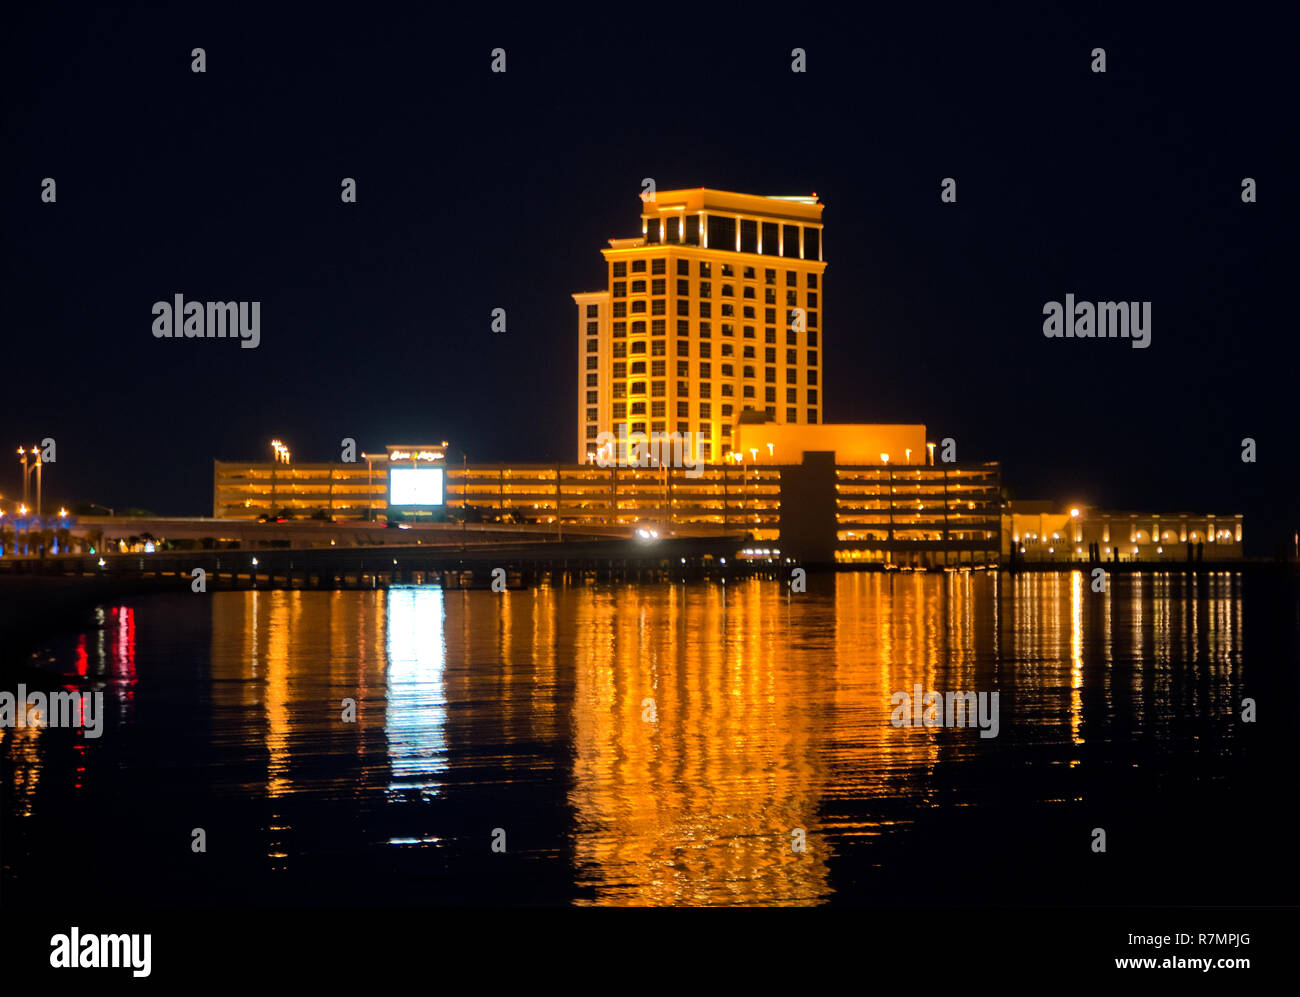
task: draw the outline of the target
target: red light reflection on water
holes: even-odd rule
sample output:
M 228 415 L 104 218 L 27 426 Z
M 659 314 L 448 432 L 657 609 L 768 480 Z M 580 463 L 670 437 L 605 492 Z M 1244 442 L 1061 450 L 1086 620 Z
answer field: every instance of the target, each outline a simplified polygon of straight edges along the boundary
M 136 680 L 136 666 L 135 615 L 133 607 L 114 607 L 110 610 L 111 626 L 115 631 L 112 655 L 112 677 L 121 707 L 122 720 L 129 720 L 133 703 Z

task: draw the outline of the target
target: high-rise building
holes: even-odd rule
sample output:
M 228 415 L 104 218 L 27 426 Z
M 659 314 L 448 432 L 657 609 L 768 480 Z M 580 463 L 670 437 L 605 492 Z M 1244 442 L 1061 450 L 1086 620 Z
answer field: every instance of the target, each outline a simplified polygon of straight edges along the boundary
M 636 434 L 690 433 L 700 458 L 716 464 L 733 451 L 741 423 L 809 424 L 822 422 L 823 281 L 822 206 L 814 196 L 759 196 L 700 188 L 659 192 L 642 198 L 640 237 L 609 239 L 606 290 L 573 294 L 578 310 L 577 461 L 595 463 L 604 433 L 623 440 Z

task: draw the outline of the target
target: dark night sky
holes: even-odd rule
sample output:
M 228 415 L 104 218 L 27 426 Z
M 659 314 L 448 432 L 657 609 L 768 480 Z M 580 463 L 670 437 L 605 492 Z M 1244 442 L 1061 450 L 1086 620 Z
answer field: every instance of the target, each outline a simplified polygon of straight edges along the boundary
M 944 13 L 934 6 L 828 14 L 800 4 L 767 18 L 747 4 L 745 25 L 702 8 L 627 7 L 628 14 L 515 14 L 499 5 L 309 8 L 298 14 L 220 4 L 176 12 L 94 13 L 44 4 L 31 11 L 6 7 L 0 27 L 5 143 L 0 171 L 6 361 L 0 396 L 0 443 L 9 448 L 50 435 L 59 443 L 48 494 L 183 515 L 210 512 L 212 458 L 266 457 L 277 435 L 302 459 L 333 459 L 344 435 L 363 447 L 446 439 L 476 460 L 573 458 L 574 309 L 569 293 L 601 286 L 605 240 L 638 233 L 640 180 L 759 193 L 817 193 L 826 206 L 825 414 L 828 421 L 926 422 L 931 438 L 955 437 L 960 460 L 1000 460 L 1015 494 L 1129 508 L 1245 512 L 1252 553 L 1269 553 L 1297 520 L 1295 308 L 1297 8 L 1233 6 L 1211 16 L 1178 9 Z M 261 300 L 262 346 L 151 337 L 151 304 L 179 292 L 191 299 Z M 1152 301 L 1153 344 L 1044 339 L 1042 305 L 1065 296 Z M 940 204 L 939 180 L 957 178 L 958 204 Z M 489 73 L 489 51 L 507 48 L 508 74 Z M 340 203 L 342 177 L 358 179 L 359 203 Z M 808 50 L 809 73 L 789 72 L 792 47 Z M 1259 204 L 1241 204 L 1240 180 L 1258 180 Z M 15 456 L 0 486 L 9 497 L 21 486 Z M 57 205 L 39 203 L 44 176 L 58 180 Z M 1240 462 L 1242 437 L 1258 440 L 1259 463 Z M 1088 71 L 1093 46 L 1107 49 L 1107 74 Z M 492 308 L 508 309 L 508 333 L 489 331 Z M 208 73 L 190 73 L 192 47 L 207 49 Z

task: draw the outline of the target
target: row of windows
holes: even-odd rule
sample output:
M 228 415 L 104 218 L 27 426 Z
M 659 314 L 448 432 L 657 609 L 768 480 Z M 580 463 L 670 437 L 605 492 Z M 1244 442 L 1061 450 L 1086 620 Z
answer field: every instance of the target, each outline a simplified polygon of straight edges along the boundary
M 787 337 L 786 363 L 793 365 L 798 363 L 797 339 L 792 335 Z M 711 358 L 713 342 L 703 334 L 697 345 L 699 358 Z M 617 358 L 626 357 L 629 352 L 629 341 L 617 341 L 612 344 L 612 355 Z M 666 355 L 666 340 L 654 339 L 650 341 L 650 355 Z M 647 341 L 643 339 L 630 340 L 630 353 L 634 355 L 647 353 Z M 690 340 L 680 339 L 676 341 L 676 356 L 687 358 L 690 354 Z M 819 355 L 815 347 L 805 351 L 805 363 L 811 367 L 817 367 Z M 776 346 L 764 346 L 764 358 L 766 363 L 777 363 Z M 733 357 L 735 348 L 733 343 L 723 342 L 719 344 L 721 357 Z M 743 343 L 741 356 L 745 359 L 756 359 L 756 346 Z M 588 369 L 595 369 L 595 349 L 589 340 Z M 816 347 L 816 339 L 810 334 L 809 346 Z M 767 343 L 775 343 L 774 331 L 768 330 L 774 333 L 767 339 Z M 637 330 L 643 334 L 645 330 Z
M 654 295 L 666 295 L 666 278 L 657 278 L 650 282 L 650 293 Z M 612 296 L 617 297 L 626 297 L 629 292 L 629 282 L 620 280 L 613 283 L 612 288 Z M 643 294 L 647 293 L 645 280 L 633 280 L 630 284 L 630 294 Z
M 627 281 L 614 281 L 611 288 L 612 297 L 621 298 L 646 293 L 645 281 L 633 281 L 629 290 Z M 710 300 L 713 296 L 713 280 L 700 280 L 696 288 L 697 297 Z M 676 295 L 682 298 L 689 297 L 691 293 L 690 280 L 678 279 L 675 286 Z M 735 284 L 721 283 L 718 288 L 720 297 L 733 298 L 737 297 Z M 665 280 L 657 279 L 651 282 L 650 295 L 655 296 L 666 295 Z M 749 300 L 757 300 L 757 289 L 753 286 L 742 286 L 740 297 Z M 770 287 L 764 289 L 764 302 L 771 305 L 777 304 L 777 291 Z M 810 290 L 806 292 L 806 303 L 809 308 L 818 308 L 818 293 Z M 786 305 L 793 307 L 798 305 L 798 290 L 786 290 Z
M 667 315 L 666 299 L 653 299 L 650 304 L 649 313 L 653 315 Z M 627 302 L 620 301 L 613 304 L 613 315 L 617 318 L 625 318 L 628 313 Z M 646 302 L 642 300 L 633 300 L 631 310 L 632 314 L 643 314 L 647 312 Z M 689 315 L 689 303 L 686 301 L 687 308 L 683 309 L 680 302 L 677 310 L 677 314 Z
M 647 414 L 647 402 L 630 402 L 618 402 L 613 404 L 613 419 L 619 420 Z M 666 412 L 666 401 L 651 401 L 649 414 L 653 418 L 665 417 Z M 703 419 L 713 419 L 713 407 L 711 402 L 699 402 L 698 407 L 698 418 Z M 677 419 L 688 419 L 690 415 L 690 406 L 688 402 L 678 402 L 675 407 Z M 721 419 L 733 418 L 735 408 L 732 404 L 723 404 L 719 407 Z M 786 418 L 787 422 L 796 422 L 798 417 L 797 406 L 786 406 Z M 818 417 L 816 408 L 807 408 L 805 415 L 808 423 L 816 423 Z M 776 418 L 776 406 L 769 403 L 764 410 L 767 415 Z M 722 435 L 731 436 L 732 426 L 725 423 L 721 428 Z M 593 410 L 588 408 L 587 420 L 592 423 L 596 418 Z M 701 434 L 709 435 L 709 429 L 706 423 L 700 430 Z M 678 432 L 686 432 L 685 423 L 678 423 Z M 588 436 L 596 435 L 593 426 L 588 426 Z M 754 406 L 744 405 L 744 411 L 755 411 Z M 767 402 L 775 402 L 775 397 L 768 397 Z
M 698 319 L 710 319 L 714 318 L 712 301 L 700 301 L 697 305 Z M 817 311 L 803 310 L 803 323 L 806 327 L 817 328 L 819 324 Z M 681 318 L 691 317 L 690 301 L 679 299 L 675 314 Z M 654 315 L 667 315 L 665 300 L 652 300 L 649 314 Z M 615 302 L 613 312 L 614 318 L 623 319 L 628 315 L 627 302 Z M 719 316 L 723 318 L 736 318 L 736 311 L 733 305 L 724 302 L 719 309 Z M 788 325 L 796 326 L 800 316 L 797 307 L 786 312 L 784 317 Z M 757 309 L 752 306 L 742 306 L 741 312 L 742 318 L 757 321 Z M 775 324 L 777 320 L 777 308 L 764 308 L 764 322 L 770 324 Z M 646 314 L 646 302 L 642 300 L 632 301 L 631 314 Z
M 712 321 L 700 321 L 696 332 L 700 339 L 712 339 L 713 325 Z M 612 334 L 615 339 L 625 338 L 629 335 L 628 322 L 614 322 Z M 656 337 L 666 335 L 666 323 L 662 320 L 652 320 L 650 324 L 650 334 Z M 676 335 L 684 338 L 690 334 L 690 321 L 685 319 L 678 319 L 676 325 Z M 644 319 L 631 322 L 631 335 L 645 335 L 647 328 Z M 720 323 L 719 327 L 722 337 L 735 337 L 735 325 L 731 323 Z M 795 328 L 786 329 L 786 342 L 788 346 L 797 346 L 799 333 Z M 818 330 L 809 328 L 806 333 L 808 347 L 818 346 Z M 777 341 L 776 327 L 765 327 L 765 342 L 774 345 Z M 598 353 L 598 339 L 587 339 L 586 348 L 588 353 Z M 743 326 L 743 338 L 755 339 L 755 326 Z M 730 355 L 730 344 L 723 344 L 723 355 Z
M 628 342 L 614 342 L 612 346 L 612 355 L 616 358 L 622 358 L 628 356 Z M 654 356 L 662 356 L 666 354 L 666 341 L 660 340 L 655 340 L 650 343 L 650 354 Z M 638 340 L 631 343 L 631 353 L 634 355 L 647 353 L 645 340 Z M 686 355 L 679 350 L 679 355 Z
M 611 415 L 615 420 L 627 417 L 629 402 L 620 394 L 617 400 L 611 403 Z M 700 418 L 711 418 L 712 401 L 708 399 L 698 400 Z M 676 410 L 679 417 L 686 417 L 689 411 L 690 400 L 677 400 Z M 788 406 L 797 406 L 799 401 L 797 389 L 787 389 L 785 401 Z M 764 394 L 764 402 L 774 405 L 778 399 L 775 387 L 766 387 Z M 646 402 L 634 399 L 630 402 L 632 415 L 644 414 Z M 664 397 L 662 387 L 664 382 L 655 382 L 651 398 L 660 400 Z M 811 406 L 817 406 L 817 391 L 808 390 L 805 404 Z M 734 407 L 731 403 L 722 403 L 720 407 L 723 417 L 729 417 Z M 633 395 L 645 395 L 645 382 L 635 382 Z M 756 400 L 756 395 L 752 387 L 748 386 L 743 398 Z M 590 420 L 596 419 L 597 407 L 588 407 L 586 417 Z M 596 406 L 595 392 L 588 392 L 588 402 L 589 406 Z M 667 401 L 652 401 L 651 406 L 661 411 Z M 797 416 L 788 416 L 789 421 L 796 421 Z M 810 408 L 808 412 L 815 412 L 816 408 Z M 774 415 L 774 407 L 768 410 Z M 811 416 L 808 421 L 816 421 Z M 745 405 L 746 410 L 752 406 Z
M 666 258 L 656 258 L 650 261 L 651 265 L 650 270 L 652 274 L 658 275 L 666 273 Z M 628 272 L 628 261 L 618 261 L 613 264 L 614 275 L 620 277 L 626 276 Z M 631 260 L 631 271 L 634 273 L 646 271 L 646 262 L 644 258 Z
M 697 291 L 700 299 L 712 299 L 713 281 L 699 281 Z M 735 285 L 722 282 L 719 286 L 719 297 L 736 298 Z M 690 293 L 690 280 L 678 279 L 676 289 L 678 297 L 688 297 Z M 777 291 L 772 288 L 764 288 L 764 304 L 777 305 Z M 818 292 L 810 291 L 805 293 L 807 308 L 814 309 L 818 307 Z M 798 292 L 794 290 L 787 290 L 785 304 L 790 307 L 798 307 Z M 756 300 L 756 287 L 746 286 L 741 289 L 743 299 Z M 745 307 L 746 317 L 752 317 L 753 311 L 752 307 Z M 733 307 L 724 303 L 722 307 L 726 309 Z M 732 313 L 724 311 L 724 315 Z
M 648 353 L 653 356 L 666 356 L 666 340 L 650 340 Z M 611 345 L 613 358 L 626 358 L 629 353 L 629 342 L 616 342 Z M 703 340 L 698 343 L 698 356 L 702 359 L 712 359 L 712 342 Z M 647 340 L 633 340 L 630 344 L 630 354 L 635 355 L 647 353 Z M 805 353 L 805 364 L 813 369 L 818 366 L 819 355 L 817 349 L 807 349 Z M 798 349 L 788 347 L 785 351 L 785 364 L 797 367 L 799 362 Z M 769 364 L 777 364 L 777 347 L 767 345 L 764 349 L 764 361 Z M 757 359 L 755 346 L 746 344 L 742 348 L 742 359 Z M 689 357 L 689 342 L 678 340 L 676 354 L 680 357 Z M 730 343 L 720 343 L 720 357 L 734 357 L 734 346 Z M 588 369 L 596 369 L 593 356 L 588 356 Z
M 646 381 L 633 380 L 629 382 L 621 381 L 612 385 L 612 398 L 623 399 L 630 395 L 646 394 Z M 663 397 L 666 393 L 666 380 L 651 381 L 650 394 L 654 397 Z M 711 382 L 702 382 L 697 385 L 699 398 L 711 398 Z M 818 403 L 818 389 L 809 387 L 806 391 L 806 403 L 814 405 Z M 691 393 L 686 382 L 677 381 L 677 394 L 687 398 Z M 789 387 L 786 394 L 786 403 L 798 403 L 797 388 Z M 720 386 L 722 397 L 734 397 L 734 385 L 725 383 Z M 765 388 L 765 401 L 776 401 L 776 389 L 774 385 Z M 662 361 L 655 363 L 650 376 L 663 378 Z M 587 391 L 587 404 L 598 404 L 598 391 Z M 631 373 L 633 378 L 646 376 L 644 362 L 632 366 L 642 368 Z M 754 385 L 745 385 L 742 397 L 754 398 Z M 797 383 L 794 378 L 787 377 L 787 383 Z M 587 387 L 597 387 L 589 379 Z
M 713 319 L 712 301 L 698 301 L 697 305 L 698 319 Z M 667 315 L 666 302 L 662 299 L 653 299 L 650 304 L 649 314 L 654 315 Z M 613 315 L 615 319 L 625 319 L 628 315 L 628 302 L 618 301 L 613 304 Z M 818 312 L 814 310 L 804 310 L 803 321 L 807 328 L 818 328 Z M 679 298 L 675 314 L 681 318 L 689 318 L 691 314 L 690 301 Z M 719 310 L 720 318 L 736 318 L 735 307 L 728 303 L 722 303 Z M 647 310 L 645 300 L 633 300 L 631 310 L 632 315 L 645 314 Z M 798 324 L 799 312 L 796 306 L 785 313 L 785 321 L 792 326 Z M 776 324 L 777 308 L 764 308 L 764 322 L 770 324 Z M 757 309 L 753 306 L 742 306 L 742 315 L 744 319 L 757 320 Z M 621 323 L 615 322 L 615 335 Z M 589 323 L 588 330 L 589 335 L 594 331 Z
M 621 260 L 611 263 L 612 278 L 627 278 L 629 261 Z M 713 278 L 713 261 L 698 261 L 698 277 L 705 279 Z M 666 259 L 656 258 L 651 261 L 651 273 L 657 275 L 666 273 Z M 676 272 L 679 277 L 690 277 L 690 260 L 678 259 Z M 720 277 L 735 278 L 735 269 L 732 264 L 726 263 L 719 266 Z M 764 284 L 776 285 L 778 271 L 774 269 L 764 269 Z M 786 270 L 786 286 L 798 287 L 798 271 Z M 742 280 L 757 280 L 755 267 L 742 267 Z M 633 259 L 631 263 L 633 272 L 645 272 L 645 259 Z M 815 290 L 818 286 L 818 274 L 808 272 L 806 286 Z M 595 305 L 588 305 L 588 317 L 595 317 L 597 313 Z
M 627 399 L 629 393 L 634 396 L 646 394 L 646 381 L 633 381 L 628 384 L 621 383 L 613 386 L 614 409 L 616 419 L 621 402 Z M 666 396 L 666 381 L 652 381 L 650 395 L 654 398 L 661 398 Z M 777 401 L 777 389 L 773 386 L 766 386 L 764 390 L 764 402 L 774 403 Z M 791 387 L 786 390 L 785 400 L 787 404 L 798 404 L 798 388 Z M 809 405 L 818 405 L 818 389 L 806 389 L 805 403 Z M 598 391 L 587 391 L 587 405 L 598 405 Z M 746 385 L 742 398 L 756 398 L 754 386 Z M 734 397 L 731 385 L 723 385 L 723 397 Z M 711 397 L 709 391 L 701 391 L 700 399 L 707 399 Z M 679 407 L 688 404 L 688 399 L 678 399 Z M 702 385 L 703 389 L 709 385 Z
M 648 424 L 642 420 L 625 424 L 627 433 L 667 432 L 667 421 L 658 421 Z M 700 436 L 704 438 L 700 445 L 702 455 L 706 460 L 711 458 L 711 446 L 712 426 L 710 422 L 700 422 L 697 430 Z M 589 416 L 586 428 L 587 446 L 594 453 L 598 445 L 598 425 L 590 420 L 594 417 Z M 690 422 L 677 420 L 674 431 L 684 435 L 690 431 Z M 724 438 L 724 442 L 732 436 L 732 425 L 724 424 L 720 429 L 720 435 Z M 808 408 L 806 415 L 808 424 L 817 424 L 817 410 Z M 787 422 L 795 422 L 797 418 L 797 408 L 788 408 L 786 410 Z M 776 407 L 768 405 L 765 410 L 766 414 L 774 418 L 776 414 Z M 689 418 L 679 411 L 679 419 Z M 659 418 L 660 413 L 652 413 L 651 418 Z M 730 412 L 724 412 L 724 417 L 729 416 Z M 746 406 L 746 410 L 752 410 L 751 406 Z M 619 427 L 615 427 L 613 431 L 617 433 Z M 701 418 L 710 418 L 701 414 Z
M 699 363 L 699 392 L 702 397 L 708 397 L 711 391 L 712 363 L 705 361 Z M 612 364 L 612 376 L 616 383 L 629 377 L 627 361 L 618 361 Z M 643 376 L 645 372 L 645 361 L 636 361 L 631 364 L 630 377 Z M 731 364 L 720 364 L 719 376 L 725 378 L 735 378 L 735 367 Z M 741 377 L 748 380 L 756 380 L 756 367 L 744 364 L 741 368 Z M 786 384 L 798 384 L 798 368 L 786 367 Z M 776 367 L 764 367 L 764 382 L 776 384 Z M 818 384 L 818 371 L 810 368 L 806 373 L 806 382 L 810 387 Z M 662 367 L 665 361 L 653 361 L 651 376 L 665 376 Z M 691 393 L 688 380 L 679 380 L 677 394 L 687 395 Z M 676 377 L 689 378 L 685 361 L 679 361 Z M 731 384 L 724 383 L 721 390 L 724 395 L 731 394 Z M 598 375 L 588 374 L 589 386 Z
M 621 379 L 628 377 L 628 364 L 619 360 L 612 365 L 612 378 Z M 689 361 L 678 359 L 676 367 L 676 377 L 689 378 Z M 735 376 L 735 366 L 730 363 L 721 363 L 719 367 L 721 377 L 728 378 Z M 700 362 L 699 367 L 699 375 L 703 380 L 711 377 L 712 362 Z M 657 360 L 652 362 L 652 376 L 664 376 L 665 361 Z M 645 361 L 634 361 L 631 365 L 631 376 L 645 373 Z M 741 377 L 755 379 L 755 366 L 743 365 Z M 808 384 L 813 385 L 817 384 L 817 369 L 808 369 L 806 372 Z M 794 382 L 798 366 L 789 366 L 787 370 L 787 381 Z M 587 373 L 587 384 L 592 387 L 597 383 L 598 373 Z M 796 363 L 787 356 L 787 362 L 791 364 Z M 767 380 L 774 381 L 776 377 L 770 376 Z M 775 371 L 770 366 L 767 371 Z M 617 352 L 615 356 L 624 356 Z M 652 355 L 662 355 L 658 352 Z
M 593 416 L 589 416 L 586 432 L 588 439 L 588 445 L 594 449 L 599 432 Z M 698 434 L 706 438 L 712 436 L 712 426 L 710 422 L 702 422 L 698 424 Z M 690 431 L 690 423 L 686 421 L 677 421 L 673 430 L 678 433 L 684 434 Z M 626 427 L 626 432 L 647 432 L 645 423 L 635 423 Z M 720 428 L 720 436 L 729 437 L 733 434 L 733 426 L 724 423 Z M 806 413 L 808 423 L 817 423 L 817 413 L 815 409 L 809 409 Z M 665 422 L 655 422 L 651 429 L 656 432 L 664 432 L 667 428 Z M 722 418 L 730 418 L 733 414 L 733 406 L 723 405 Z M 797 409 L 786 408 L 788 421 L 796 421 Z M 764 410 L 766 415 L 776 418 L 776 407 L 769 405 Z M 682 420 L 690 418 L 679 408 L 678 419 Z M 753 406 L 745 405 L 744 411 L 756 411 Z M 619 431 L 616 424 L 612 430 L 615 434 Z M 701 416 L 701 418 L 713 418 L 710 416 Z
M 721 215 L 707 214 L 704 222 L 708 247 L 789 258 L 820 259 L 820 229 L 810 226 L 802 228 L 802 253 L 800 242 L 801 226 Z M 662 228 L 653 220 L 647 220 L 645 238 L 647 244 L 673 244 L 700 245 L 700 216 L 689 215 L 684 218 L 674 217 L 664 218 Z

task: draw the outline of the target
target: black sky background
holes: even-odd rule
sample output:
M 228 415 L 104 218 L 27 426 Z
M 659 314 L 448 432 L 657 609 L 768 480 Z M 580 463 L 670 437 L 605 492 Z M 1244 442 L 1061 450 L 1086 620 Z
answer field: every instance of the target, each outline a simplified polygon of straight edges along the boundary
M 334 460 L 345 435 L 364 448 L 447 439 L 473 461 L 573 459 L 574 292 L 600 288 L 607 239 L 638 234 L 640 181 L 768 194 L 817 194 L 825 206 L 825 419 L 840 422 L 925 422 L 931 439 L 955 437 L 960 460 L 999 460 L 1014 495 L 1154 511 L 1245 512 L 1250 552 L 1271 554 L 1297 524 L 1296 202 L 1297 7 L 989 9 L 760 7 L 514 9 L 491 5 L 265 8 L 224 4 L 108 11 L 7 5 L 0 21 L 4 145 L 0 165 L 4 372 L 0 377 L 0 442 L 8 448 L 53 436 L 59 455 L 46 478 L 48 496 L 179 515 L 211 513 L 211 459 L 266 458 L 277 435 L 303 460 Z M 152 338 L 152 303 L 180 292 L 189 299 L 262 301 L 262 345 Z M 1070 292 L 1085 300 L 1151 300 L 1153 344 L 1044 339 L 1042 305 Z M 0 495 L 20 491 L 17 455 L 0 467 Z M 957 178 L 958 204 L 940 203 L 940 178 Z M 357 178 L 358 204 L 340 203 L 341 178 Z M 507 49 L 508 73 L 489 73 L 490 50 Z M 1241 439 L 1257 439 L 1259 463 L 1241 463 Z M 1240 181 L 1257 179 L 1259 203 L 1241 203 Z M 789 71 L 794 46 L 808 50 L 808 73 Z M 508 309 L 508 333 L 489 331 L 494 307 Z M 189 71 L 194 46 L 207 49 L 207 74 Z M 39 202 L 44 176 L 57 180 L 57 204 Z M 1107 50 L 1106 74 L 1089 71 L 1094 46 Z

